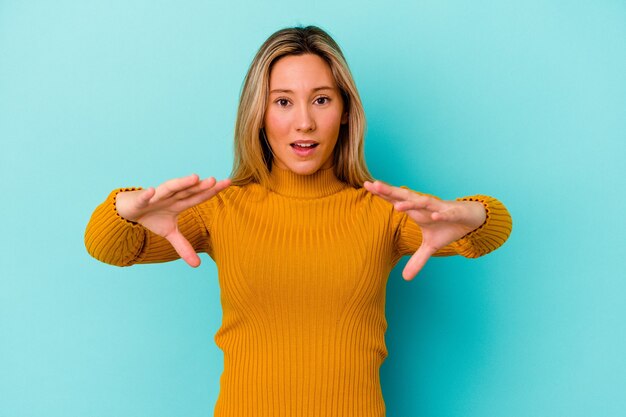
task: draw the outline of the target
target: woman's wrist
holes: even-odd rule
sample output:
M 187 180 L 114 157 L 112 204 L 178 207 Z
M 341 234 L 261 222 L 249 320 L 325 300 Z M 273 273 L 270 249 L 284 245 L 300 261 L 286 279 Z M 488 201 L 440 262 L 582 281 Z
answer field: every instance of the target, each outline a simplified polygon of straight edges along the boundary
M 135 199 L 134 194 L 141 192 L 141 188 L 133 188 L 129 189 L 124 189 L 119 192 L 115 195 L 114 202 L 116 211 L 119 216 L 126 220 L 131 222 L 136 223 L 138 218 L 137 213 L 132 210 L 132 205 Z

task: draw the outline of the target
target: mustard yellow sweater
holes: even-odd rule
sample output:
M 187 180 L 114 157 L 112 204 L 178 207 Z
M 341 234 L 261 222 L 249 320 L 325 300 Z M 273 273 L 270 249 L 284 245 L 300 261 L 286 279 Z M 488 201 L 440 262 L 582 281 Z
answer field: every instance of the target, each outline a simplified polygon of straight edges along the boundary
M 391 204 L 361 188 L 355 189 L 338 180 L 330 168 L 308 176 L 302 176 L 274 167 L 271 174 L 272 185 L 269 190 L 256 184 L 230 187 L 210 200 L 186 211 L 179 216 L 179 227 L 198 252 L 207 252 L 217 264 L 224 320 L 214 339 L 224 353 L 224 370 L 220 380 L 220 391 L 213 415 L 218 417 L 384 417 L 385 409 L 379 378 L 379 369 L 387 355 L 384 336 L 387 325 L 385 317 L 385 292 L 388 275 L 402 256 L 414 253 L 421 242 L 420 228 L 404 213 L 395 211 Z M 169 242 L 138 225 L 122 219 L 115 210 L 115 194 L 126 189 L 117 189 L 94 212 L 86 230 L 85 243 L 90 254 L 101 261 L 118 266 L 169 261 L 179 258 Z M 487 220 L 480 228 L 438 252 L 440 256 L 460 254 L 466 257 L 479 257 L 501 246 L 511 232 L 511 219 L 507 210 L 497 199 L 477 194 L 464 199 L 482 202 L 487 209 Z

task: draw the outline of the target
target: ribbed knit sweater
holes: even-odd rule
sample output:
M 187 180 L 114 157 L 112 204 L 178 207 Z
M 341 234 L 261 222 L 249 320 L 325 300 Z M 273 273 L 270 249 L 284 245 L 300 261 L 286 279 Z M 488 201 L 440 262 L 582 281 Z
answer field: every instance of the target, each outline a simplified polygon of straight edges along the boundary
M 361 188 L 355 189 L 338 180 L 331 167 L 305 177 L 274 166 L 271 175 L 271 187 L 267 189 L 257 184 L 231 186 L 206 202 L 185 211 L 179 217 L 179 228 L 198 252 L 207 252 L 217 265 L 224 321 L 214 338 L 224 354 L 224 368 L 220 381 L 220 391 L 214 412 L 214 417 L 384 417 L 385 411 L 378 371 L 387 354 L 384 336 L 387 325 L 385 317 L 385 291 L 389 273 L 402 256 L 414 253 L 421 243 L 420 229 L 405 213 L 394 210 L 393 205 Z M 168 242 L 137 224 L 121 218 L 115 210 L 115 194 L 128 189 L 117 189 L 95 210 L 86 230 L 85 243 L 90 254 L 101 261 L 118 266 L 169 261 L 179 257 Z M 438 252 L 439 256 L 458 254 L 468 257 L 479 257 L 503 245 L 511 230 L 511 219 L 505 207 L 493 197 L 477 195 L 463 199 L 483 202 L 487 210 L 487 219 L 481 227 Z

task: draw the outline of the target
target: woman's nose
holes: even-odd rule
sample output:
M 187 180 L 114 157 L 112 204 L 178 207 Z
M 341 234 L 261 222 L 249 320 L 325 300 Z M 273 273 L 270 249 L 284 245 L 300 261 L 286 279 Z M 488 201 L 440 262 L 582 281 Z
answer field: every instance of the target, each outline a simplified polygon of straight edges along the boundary
M 305 132 L 309 132 L 315 130 L 315 121 L 308 106 L 301 106 L 297 114 L 297 119 L 295 124 L 298 131 Z

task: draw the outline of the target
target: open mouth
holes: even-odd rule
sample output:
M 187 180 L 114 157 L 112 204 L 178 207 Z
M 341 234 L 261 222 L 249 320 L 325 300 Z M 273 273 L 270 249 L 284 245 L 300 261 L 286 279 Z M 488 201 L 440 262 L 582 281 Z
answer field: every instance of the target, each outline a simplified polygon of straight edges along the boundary
M 294 143 L 290 144 L 290 146 L 296 149 L 309 149 L 317 147 L 320 144 L 312 142 L 310 143 Z
M 316 152 L 316 148 L 318 147 L 319 143 L 312 141 L 299 141 L 290 144 L 295 154 L 300 157 L 308 157 L 313 156 Z

